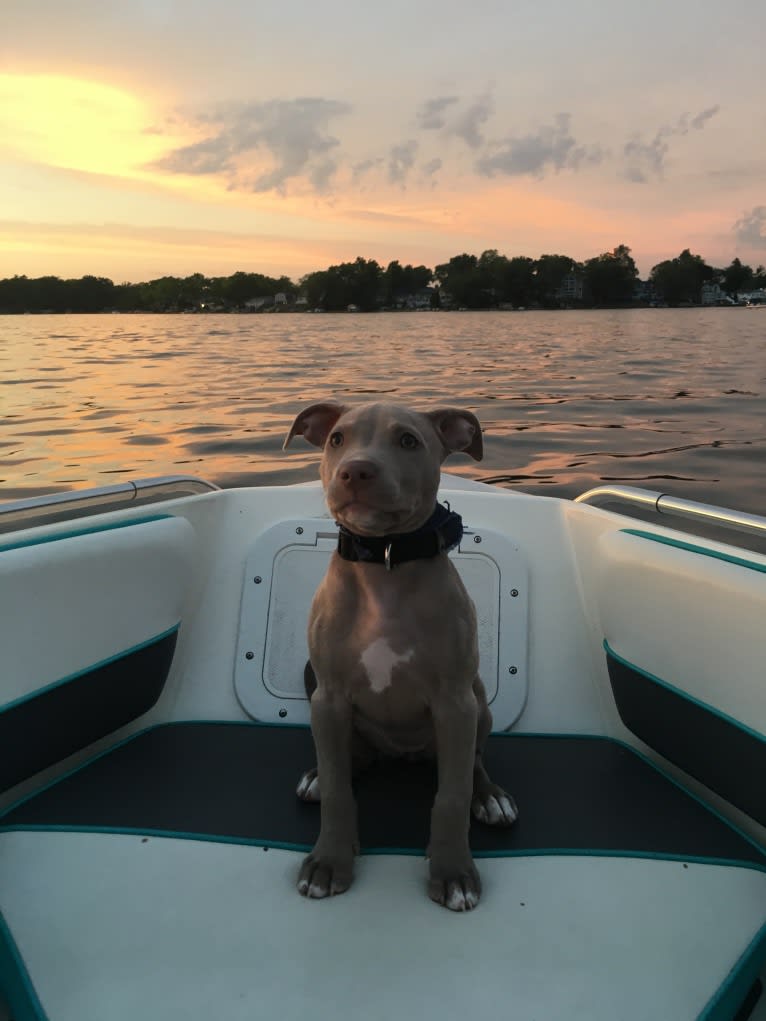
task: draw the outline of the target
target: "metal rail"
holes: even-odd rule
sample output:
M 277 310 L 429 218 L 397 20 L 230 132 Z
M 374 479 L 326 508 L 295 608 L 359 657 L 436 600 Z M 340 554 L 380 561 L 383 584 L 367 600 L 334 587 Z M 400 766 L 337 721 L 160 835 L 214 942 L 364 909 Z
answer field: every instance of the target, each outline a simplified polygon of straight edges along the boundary
M 123 509 L 131 505 L 143 505 L 211 491 L 219 489 L 217 485 L 193 476 L 178 475 L 146 478 L 100 487 L 42 496 L 0 503 L 0 533 Z
M 680 498 L 654 491 L 631 487 L 606 485 L 594 488 L 576 497 L 574 502 L 597 506 L 619 503 L 626 503 L 635 508 L 722 528 L 738 531 L 766 539 L 766 517 Z

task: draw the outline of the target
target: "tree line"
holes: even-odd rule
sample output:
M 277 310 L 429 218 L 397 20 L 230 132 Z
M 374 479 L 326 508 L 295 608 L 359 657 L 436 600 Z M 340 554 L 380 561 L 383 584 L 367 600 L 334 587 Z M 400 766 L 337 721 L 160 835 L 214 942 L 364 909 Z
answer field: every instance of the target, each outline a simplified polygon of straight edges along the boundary
M 208 308 L 237 309 L 256 296 L 280 293 L 297 294 L 297 287 L 286 277 L 274 278 L 255 273 L 238 272 L 228 277 L 206 277 L 199 272 L 184 278 L 168 276 L 141 283 L 115 283 L 107 278 L 88 275 L 78 279 L 62 279 L 55 276 L 32 278 L 17 276 L 0 280 L 0 313 L 48 312 L 77 312 L 88 313 L 109 311 L 134 312 L 196 311 Z
M 393 260 L 384 269 L 378 262 L 360 257 L 304 276 L 297 284 L 285 276 L 279 278 L 239 271 L 227 277 L 207 277 L 199 272 L 186 277 L 167 276 L 141 283 L 115 283 L 108 278 L 89 275 L 76 279 L 16 276 L 0 280 L 0 313 L 67 312 L 89 313 L 102 312 L 248 311 L 315 309 L 330 311 L 437 307 L 479 309 L 505 307 L 572 307 L 625 306 L 663 302 L 670 305 L 699 303 L 704 283 L 715 283 L 732 298 L 743 292 L 766 287 L 766 269 L 749 267 L 736 258 L 726 268 L 715 268 L 686 248 L 678 257 L 655 264 L 647 281 L 641 281 L 629 247 L 621 245 L 581 263 L 565 255 L 546 254 L 534 259 L 524 256 L 508 257 L 491 248 L 479 256 L 463 253 L 435 267 L 405 265 Z

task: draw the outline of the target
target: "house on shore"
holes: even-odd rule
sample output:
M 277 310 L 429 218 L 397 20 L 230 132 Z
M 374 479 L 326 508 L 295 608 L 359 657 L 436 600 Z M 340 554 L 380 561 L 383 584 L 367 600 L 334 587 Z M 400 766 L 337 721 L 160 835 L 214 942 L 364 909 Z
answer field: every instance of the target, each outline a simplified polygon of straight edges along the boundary
M 245 311 L 250 312 L 259 312 L 274 304 L 274 297 L 271 295 L 263 295 L 254 297 L 246 301 L 243 306 Z
M 704 306 L 724 306 L 735 305 L 736 303 L 722 288 L 718 282 L 708 281 L 702 284 L 701 293 L 701 304 Z
M 582 301 L 584 296 L 584 274 L 577 272 L 570 272 L 565 275 L 559 287 L 555 293 L 555 298 L 562 303 L 566 305 Z

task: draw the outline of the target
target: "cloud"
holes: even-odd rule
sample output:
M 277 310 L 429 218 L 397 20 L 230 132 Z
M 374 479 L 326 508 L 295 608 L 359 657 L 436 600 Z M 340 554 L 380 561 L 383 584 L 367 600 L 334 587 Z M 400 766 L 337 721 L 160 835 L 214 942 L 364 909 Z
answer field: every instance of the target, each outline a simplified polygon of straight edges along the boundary
M 498 174 L 513 176 L 529 175 L 540 178 L 549 170 L 556 172 L 566 169 L 577 169 L 584 164 L 594 164 L 602 161 L 606 153 L 598 146 L 586 147 L 578 144 L 570 131 L 570 116 L 567 112 L 557 115 L 552 125 L 544 125 L 535 132 L 520 137 L 509 137 L 498 144 L 493 153 L 486 153 L 476 161 L 476 171 L 483 176 L 492 177 Z
M 720 110 L 719 104 L 702 111 L 693 118 L 690 123 L 691 128 L 698 130 L 702 129 L 707 121 L 717 114 Z
M 259 103 L 227 103 L 213 110 L 200 112 L 191 119 L 195 127 L 213 129 L 207 138 L 172 151 L 154 166 L 173 173 L 197 175 L 224 174 L 231 188 L 246 188 L 258 192 L 274 190 L 282 191 L 289 180 L 305 174 L 316 191 L 326 191 L 338 165 L 325 155 L 341 143 L 328 132 L 329 122 L 350 112 L 350 104 L 319 97 L 309 97 L 290 100 L 277 99 Z M 253 174 L 251 168 L 255 155 L 266 153 L 274 163 L 271 169 Z
M 311 168 L 308 175 L 310 183 L 317 194 L 326 194 L 330 189 L 331 180 L 338 168 L 337 160 L 327 159 L 317 164 Z
M 402 187 L 409 181 L 417 162 L 422 183 L 433 189 L 448 160 L 444 152 L 436 154 L 414 138 L 389 145 L 383 156 L 358 160 L 342 159 L 339 140 L 331 129 L 337 120 L 353 111 L 349 103 L 321 97 L 274 99 L 262 102 L 229 102 L 195 112 L 184 120 L 199 140 L 172 150 L 151 165 L 168 173 L 222 178 L 230 190 L 285 193 L 288 184 L 299 179 L 302 186 L 322 196 L 332 192 L 335 180 L 350 174 L 351 184 L 361 187 L 370 174 L 386 178 L 389 184 Z M 415 114 L 416 123 L 424 132 L 438 132 L 441 141 L 457 137 L 473 154 L 474 171 L 481 176 L 490 178 L 499 175 L 537 177 L 600 163 L 609 155 L 601 146 L 581 144 L 573 134 L 570 114 L 565 112 L 525 134 L 510 134 L 489 142 L 484 134 L 496 104 L 490 91 L 466 100 L 454 95 L 439 95 L 422 101 Z M 648 138 L 637 135 L 626 142 L 620 152 L 620 173 L 630 181 L 641 183 L 663 177 L 672 139 L 703 130 L 720 109 L 716 104 L 693 114 L 686 112 Z M 165 121 L 165 127 L 172 122 L 176 133 L 182 116 L 177 112 Z M 160 124 L 150 130 L 163 131 Z
M 648 143 L 640 135 L 628 140 L 623 149 L 625 164 L 624 176 L 630 181 L 637 183 L 645 183 L 651 179 L 661 178 L 664 174 L 666 157 L 669 151 L 669 139 L 687 135 L 690 130 L 702 130 L 708 121 L 719 112 L 720 107 L 716 105 L 705 109 L 693 117 L 687 113 L 682 114 L 674 124 L 662 126 Z
M 382 157 L 363 160 L 351 166 L 352 174 L 352 182 L 355 184 L 359 183 L 368 173 L 377 167 L 381 166 L 384 162 Z
M 352 220 L 367 221 L 383 225 L 428 227 L 433 225 L 428 220 L 412 216 L 388 213 L 375 210 L 348 209 L 344 211 L 344 215 Z
M 756 206 L 749 213 L 745 213 L 734 225 L 734 230 L 737 241 L 752 248 L 766 248 L 766 206 Z
M 388 162 L 388 179 L 393 184 L 404 184 L 409 171 L 414 164 L 418 147 L 418 143 L 412 139 L 404 143 L 392 146 L 390 150 Z
M 425 130 L 441 130 L 447 135 L 459 137 L 472 149 L 479 149 L 484 142 L 480 128 L 489 118 L 493 110 L 493 99 L 488 93 L 476 99 L 453 116 L 446 116 L 447 112 L 462 101 L 457 96 L 442 96 L 427 100 L 416 113 L 416 119 L 419 127 Z
M 661 177 L 663 173 L 665 160 L 669 147 L 664 135 L 659 132 L 650 143 L 645 143 L 638 137 L 626 142 L 623 151 L 626 163 L 624 174 L 627 180 L 637 183 L 645 183 L 652 177 Z
M 444 128 L 446 121 L 444 115 L 445 110 L 459 101 L 457 96 L 444 96 L 430 99 L 425 102 L 416 113 L 416 118 L 419 126 L 426 130 L 438 130 Z
M 472 149 L 478 149 L 484 144 L 484 138 L 479 127 L 487 122 L 493 110 L 493 102 L 490 95 L 485 95 L 478 98 L 465 109 L 447 128 L 448 132 L 460 138 Z
M 176 173 L 195 175 L 215 174 L 227 170 L 234 170 L 232 156 L 243 149 L 232 149 L 222 135 L 206 139 L 177 149 L 155 163 L 158 168 Z

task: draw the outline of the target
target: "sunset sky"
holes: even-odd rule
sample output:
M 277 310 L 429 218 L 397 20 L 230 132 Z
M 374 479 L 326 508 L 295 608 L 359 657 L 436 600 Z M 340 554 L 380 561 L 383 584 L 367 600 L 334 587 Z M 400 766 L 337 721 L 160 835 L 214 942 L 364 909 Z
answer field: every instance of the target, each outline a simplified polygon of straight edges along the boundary
M 299 276 L 355 256 L 435 265 L 455 254 L 497 248 L 506 255 L 560 253 L 583 259 L 623 243 L 631 247 L 642 274 L 688 247 L 718 266 L 737 256 L 754 265 L 766 262 L 766 22 L 760 0 L 643 0 L 501 0 L 456 3 L 270 0 L 3 0 L 0 72 L 0 276 L 92 273 L 135 282 L 167 274 L 225 275 L 238 270 Z

